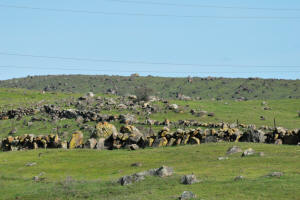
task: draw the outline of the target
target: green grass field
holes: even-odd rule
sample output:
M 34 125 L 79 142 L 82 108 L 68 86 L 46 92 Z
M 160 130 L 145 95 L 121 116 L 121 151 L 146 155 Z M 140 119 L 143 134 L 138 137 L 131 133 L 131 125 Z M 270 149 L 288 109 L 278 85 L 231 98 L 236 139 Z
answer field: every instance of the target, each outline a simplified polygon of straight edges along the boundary
M 247 200 L 270 199 L 284 200 L 289 199 L 300 199 L 300 146 L 278 146 L 274 145 L 241 143 L 237 145 L 244 149 L 251 147 L 258 152 L 265 152 L 265 157 L 254 156 L 241 158 L 240 153 L 229 156 L 228 160 L 219 161 L 218 156 L 224 156 L 228 148 L 236 144 L 223 143 L 216 144 L 206 144 L 195 146 L 185 146 L 138 150 L 138 151 L 119 150 L 109 151 L 83 150 L 44 150 L 0 153 L 0 199 L 105 199 L 109 200 L 126 199 L 130 200 L 175 199 L 184 191 L 192 191 L 197 195 L 197 199 L 215 200 L 220 199 L 243 199 Z M 167 178 L 151 177 L 143 181 L 127 186 L 121 186 L 115 181 L 122 176 L 162 166 L 163 165 L 174 167 L 175 175 Z M 202 182 L 191 185 L 180 185 L 180 176 L 192 173 L 195 174 Z M 284 172 L 283 176 L 279 178 L 263 176 L 275 171 Z M 34 182 L 32 178 L 43 172 L 44 181 Z M 239 181 L 234 181 L 234 177 L 241 175 L 246 179 Z M 131 164 L 137 162 L 142 163 L 142 167 L 132 167 Z M 26 163 L 36 162 L 35 166 L 26 166 Z

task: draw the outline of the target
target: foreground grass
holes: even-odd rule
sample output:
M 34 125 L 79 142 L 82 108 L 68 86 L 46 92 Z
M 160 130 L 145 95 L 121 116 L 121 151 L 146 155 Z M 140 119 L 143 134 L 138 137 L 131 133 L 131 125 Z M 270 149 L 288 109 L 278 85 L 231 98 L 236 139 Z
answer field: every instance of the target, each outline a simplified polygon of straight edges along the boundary
M 244 149 L 251 147 L 258 151 L 265 152 L 265 157 L 254 156 L 241 159 L 240 154 L 230 156 L 228 160 L 220 161 L 216 158 L 224 155 L 227 149 L 234 144 L 226 143 L 218 144 L 205 144 L 197 146 L 186 146 L 150 149 L 135 151 L 120 150 L 112 151 L 78 150 L 46 150 L 0 153 L 0 199 L 132 199 L 175 199 L 185 190 L 194 192 L 199 199 L 299 199 L 300 193 L 300 146 L 280 146 L 261 144 L 238 143 Z M 169 178 L 152 177 L 138 183 L 128 186 L 121 186 L 115 181 L 122 176 L 162 166 L 161 165 L 173 166 L 176 174 Z M 180 177 L 185 174 L 194 173 L 203 182 L 188 186 L 180 185 Z M 284 172 L 284 176 L 280 178 L 269 178 L 263 176 L 274 171 Z M 40 182 L 33 182 L 32 177 L 45 172 L 45 180 Z M 233 178 L 239 175 L 245 176 L 245 180 L 235 182 Z M 137 168 L 130 165 L 136 162 L 141 162 L 144 166 Z M 29 167 L 24 165 L 35 161 L 36 165 Z

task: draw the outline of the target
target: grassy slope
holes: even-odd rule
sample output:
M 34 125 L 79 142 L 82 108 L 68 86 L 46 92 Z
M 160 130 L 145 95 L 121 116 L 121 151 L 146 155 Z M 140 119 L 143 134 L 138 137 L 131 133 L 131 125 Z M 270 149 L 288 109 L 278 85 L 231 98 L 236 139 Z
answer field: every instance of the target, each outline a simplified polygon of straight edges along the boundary
M 223 121 L 233 123 L 238 119 L 240 123 L 250 124 L 254 124 L 258 126 L 265 125 L 273 126 L 273 118 L 275 117 L 277 122 L 277 126 L 281 126 L 292 129 L 295 128 L 300 128 L 300 119 L 297 115 L 297 111 L 300 110 L 300 100 L 294 99 L 287 99 L 285 100 L 271 100 L 267 101 L 268 105 L 273 110 L 264 110 L 260 100 L 256 100 L 237 102 L 229 100 L 227 101 L 210 101 L 206 100 L 200 101 L 170 101 L 170 103 L 175 103 L 184 108 L 185 112 L 180 114 L 170 111 L 166 113 L 157 113 L 150 116 L 151 119 L 160 120 L 168 119 L 173 121 L 189 119 L 193 119 L 205 122 L 219 122 Z M 0 106 L 1 110 L 5 110 L 17 107 L 27 107 L 43 100 L 44 102 L 53 103 L 57 102 L 59 106 L 64 106 L 63 101 L 69 98 L 78 98 L 80 94 L 49 93 L 43 94 L 39 93 L 41 92 L 22 89 L 0 89 Z M 16 127 L 18 131 L 17 135 L 29 134 L 30 133 L 38 135 L 43 134 L 56 133 L 55 128 L 60 127 L 58 131 L 62 132 L 67 131 L 69 135 L 64 139 L 68 139 L 71 133 L 79 128 L 75 122 L 75 120 L 63 120 L 56 122 L 35 122 L 30 127 L 26 125 L 32 116 L 28 116 L 19 121 L 12 119 L 10 120 L 0 121 L 0 138 L 6 137 L 13 127 Z M 204 110 L 215 113 L 215 117 L 197 117 L 189 113 L 190 109 Z M 126 110 L 121 111 L 114 110 L 110 111 L 101 111 L 102 114 L 112 114 L 117 115 L 121 113 L 126 113 L 131 112 Z M 85 137 L 89 137 L 89 132 L 84 130 Z M 263 116 L 267 119 L 264 121 L 260 120 L 260 116 Z M 64 128 L 62 127 L 68 123 L 69 128 Z M 115 122 L 115 124 L 118 128 L 121 125 Z M 91 122 L 90 123 L 88 123 L 92 126 L 96 125 Z M 165 105 L 157 103 L 162 107 Z M 48 116 L 43 116 L 37 115 L 45 118 Z M 140 121 L 145 120 L 141 118 Z M 161 127 L 157 127 L 159 130 Z
M 131 199 L 174 199 L 186 190 L 195 192 L 199 199 L 243 199 L 248 200 L 253 199 L 299 199 L 300 193 L 300 150 L 298 146 L 278 146 L 274 145 L 242 143 L 238 144 L 244 149 L 249 147 L 265 152 L 265 157 L 254 156 L 241 159 L 240 154 L 230 156 L 229 160 L 218 161 L 217 158 L 224 155 L 227 149 L 234 144 L 220 143 L 218 144 L 205 144 L 197 146 L 186 146 L 150 149 L 135 151 L 120 150 L 114 151 L 74 150 L 47 150 L 16 152 L 0 153 L 0 189 L 0 199 Z M 115 182 L 119 177 L 161 166 L 162 165 L 174 167 L 176 173 L 173 177 L 163 179 L 156 177 L 148 178 L 144 181 L 130 186 L 120 186 Z M 195 173 L 195 175 L 204 182 L 188 186 L 179 184 L 181 175 Z M 280 178 L 266 178 L 264 175 L 274 171 L 284 172 L 284 176 Z M 45 172 L 45 181 L 37 183 L 32 181 L 32 177 L 42 172 Z M 232 179 L 239 175 L 246 176 L 245 180 L 236 182 Z M 144 165 L 139 168 L 129 166 L 136 162 L 140 162 Z M 29 167 L 24 166 L 29 162 L 36 162 L 37 165 Z
M 287 98 L 291 96 L 294 98 L 300 98 L 299 92 L 300 88 L 300 80 L 287 80 L 257 79 L 253 80 L 247 79 L 237 79 L 221 78 L 209 80 L 198 78 L 193 78 L 193 83 L 188 83 L 187 78 L 179 78 L 147 77 L 132 77 L 110 76 L 104 76 L 66 75 L 59 76 L 38 76 L 19 79 L 13 79 L 4 81 L 0 81 L 0 87 L 6 87 L 10 88 L 14 87 L 41 90 L 47 88 L 51 91 L 57 91 L 81 93 L 92 91 L 96 93 L 104 93 L 108 89 L 115 89 L 121 95 L 134 93 L 136 87 L 145 86 L 154 89 L 154 94 L 162 97 L 173 98 L 179 93 L 194 97 L 200 97 L 207 99 L 220 97 L 224 99 L 229 99 L 241 97 L 245 97 L 249 99 L 278 99 Z

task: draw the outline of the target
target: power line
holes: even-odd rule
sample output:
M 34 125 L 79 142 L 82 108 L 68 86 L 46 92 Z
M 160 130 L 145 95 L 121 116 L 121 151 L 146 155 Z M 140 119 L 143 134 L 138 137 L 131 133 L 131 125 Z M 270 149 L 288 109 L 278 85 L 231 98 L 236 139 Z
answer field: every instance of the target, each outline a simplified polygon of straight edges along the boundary
M 177 71 L 152 71 L 132 70 L 122 70 L 102 69 L 95 69 L 79 68 L 79 66 L 75 66 L 53 67 L 42 67 L 41 69 L 41 66 L 36 67 L 32 66 L 28 66 L 8 65 L 0 65 L 0 69 L 6 69 L 4 68 L 11 69 L 11 68 L 18 69 L 32 69 L 37 70 L 37 68 L 40 70 L 53 70 L 74 71 L 81 71 L 102 72 L 107 72 L 136 73 L 152 73 L 179 74 L 204 74 L 202 73 L 209 74 L 233 74 L 231 73 L 238 74 L 242 74 L 247 73 L 245 74 L 266 73 L 300 73 L 300 71 L 292 71 L 288 70 L 282 71 L 243 71 L 239 72 L 235 71 L 236 72 L 232 72 L 224 71 L 226 72 L 220 71 L 215 72 L 213 71 L 181 71 L 183 72 Z M 96 66 L 96 68 L 103 67 L 105 66 Z
M 269 8 L 253 7 L 249 7 L 231 6 L 226 6 L 208 5 L 190 4 L 169 3 L 162 2 L 146 1 L 144 1 L 126 0 L 105 0 L 107 1 L 123 3 L 137 4 L 148 5 L 167 6 L 179 7 L 183 7 L 202 8 L 209 8 L 226 9 L 230 9 L 249 10 L 257 10 L 276 11 L 300 11 L 300 9 L 294 8 Z
M 140 61 L 124 60 L 104 59 L 88 58 L 74 57 L 54 56 L 41 55 L 25 54 L 16 53 L 0 52 L 0 55 L 11 56 L 27 57 L 36 58 L 50 59 L 61 60 L 83 61 L 102 63 L 112 63 L 131 64 L 135 64 L 152 65 L 156 65 L 177 66 L 181 66 L 202 67 L 251 67 L 272 68 L 280 68 L 284 67 L 295 68 L 300 68 L 300 65 L 251 65 L 235 64 L 237 65 L 231 64 L 199 64 L 183 63 L 163 62 L 156 62 Z
M 154 14 L 138 13 L 116 12 L 95 11 L 85 10 L 66 9 L 54 8 L 30 7 L 31 6 L 20 6 L 12 5 L 0 4 L 0 7 L 7 8 L 21 9 L 34 10 L 42 11 L 55 12 L 66 12 L 70 13 L 95 14 L 103 15 L 118 16 L 129 16 L 150 17 L 162 17 L 173 18 L 200 19 L 231 20 L 300 20 L 300 17 L 276 17 L 270 16 L 272 17 L 256 16 L 240 16 L 236 17 L 232 16 L 211 16 L 183 15 L 161 14 Z

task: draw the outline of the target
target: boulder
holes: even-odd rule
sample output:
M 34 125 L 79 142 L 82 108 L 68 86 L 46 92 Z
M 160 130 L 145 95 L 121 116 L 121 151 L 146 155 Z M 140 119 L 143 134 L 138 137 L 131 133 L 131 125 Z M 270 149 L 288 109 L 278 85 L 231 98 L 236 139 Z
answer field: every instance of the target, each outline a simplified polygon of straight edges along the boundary
M 179 200 L 188 200 L 196 198 L 196 196 L 193 192 L 189 191 L 184 191 L 179 198 Z
M 273 172 L 265 176 L 270 177 L 278 177 L 278 178 L 284 175 L 283 174 L 282 172 Z
M 140 141 L 143 136 L 143 135 L 135 126 L 129 125 L 125 125 L 120 128 L 120 132 L 123 134 L 128 134 L 128 139 L 126 140 L 127 144 L 136 144 Z
M 171 104 L 168 106 L 170 110 L 176 110 L 180 107 L 176 104 Z
M 168 143 L 168 139 L 167 141 L 166 137 L 162 137 L 160 138 L 156 138 L 153 143 L 152 146 L 153 147 L 163 147 L 167 145 Z
M 165 166 L 164 166 L 160 167 L 160 168 L 156 170 L 156 175 L 160 177 L 165 177 L 172 176 L 174 172 L 173 168 Z
M 283 145 L 284 144 L 291 145 L 297 145 L 299 141 L 299 137 L 296 135 L 285 135 L 282 140 Z
M 230 155 L 235 153 L 239 153 L 243 151 L 242 150 L 241 148 L 237 146 L 232 146 L 234 147 L 230 147 L 227 151 L 227 154 Z
M 107 149 L 107 147 L 105 145 L 105 138 L 100 138 L 97 142 L 96 149 L 101 150 Z
M 138 181 L 144 180 L 144 176 L 132 175 L 128 176 L 124 176 L 119 179 L 119 183 L 123 186 L 129 185 L 134 183 L 136 182 L 140 182 Z
M 94 131 L 93 132 L 91 136 L 91 138 L 97 138 L 95 139 L 102 138 L 107 138 L 111 136 L 112 135 L 114 136 L 112 137 L 117 137 L 118 133 L 118 132 L 115 126 L 114 125 L 107 122 L 103 122 L 102 124 L 101 122 L 97 124 Z
M 76 131 L 76 132 L 72 134 L 72 137 L 69 143 L 69 148 L 72 149 L 77 148 L 81 148 L 83 144 L 83 133 L 80 131 Z
M 133 124 L 137 123 L 136 117 L 134 115 L 130 114 L 121 114 L 119 117 L 120 123 L 127 124 Z
M 265 134 L 262 130 L 250 129 L 243 133 L 242 136 L 239 138 L 239 142 L 248 142 L 261 143 L 265 143 L 265 142 L 267 138 Z
M 198 183 L 199 182 L 194 174 L 190 175 L 184 175 L 181 179 L 181 184 L 190 185 L 196 183 Z
M 89 138 L 85 144 L 84 143 L 84 148 L 91 149 L 95 149 L 97 144 L 97 140 L 94 138 L 90 138 L 90 140 Z
M 132 150 L 138 150 L 139 148 L 140 147 L 136 144 L 131 144 L 130 146 L 129 144 L 129 149 Z

